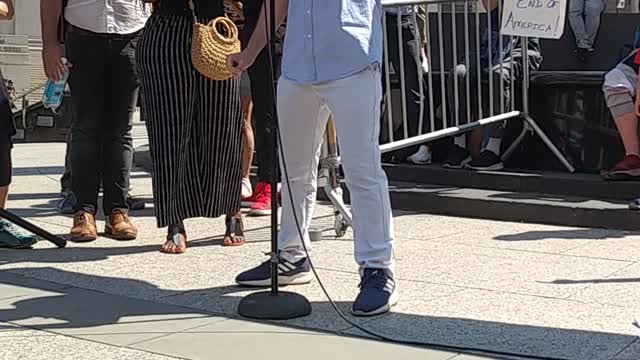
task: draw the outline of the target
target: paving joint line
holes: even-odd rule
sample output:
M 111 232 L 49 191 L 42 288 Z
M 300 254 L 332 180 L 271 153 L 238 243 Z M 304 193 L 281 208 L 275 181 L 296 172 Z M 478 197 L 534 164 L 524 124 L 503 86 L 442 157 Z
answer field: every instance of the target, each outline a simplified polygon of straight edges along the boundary
M 610 360 L 614 360 L 621 354 L 626 350 L 631 347 L 634 343 L 638 342 L 639 338 L 637 337 L 628 344 L 624 347 L 617 353 L 611 358 L 610 359 Z
M 32 326 L 21 325 L 10 321 L 5 322 L 25 329 L 43 332 L 49 334 L 49 335 L 45 337 L 63 336 L 62 337 L 72 338 L 77 340 L 101 344 L 106 346 L 137 351 L 156 355 L 174 359 L 187 360 L 191 360 L 187 358 L 177 357 L 157 352 L 134 348 L 129 348 L 131 347 L 112 344 L 92 339 L 83 338 L 72 334 L 66 334 L 54 332 L 49 330 Z

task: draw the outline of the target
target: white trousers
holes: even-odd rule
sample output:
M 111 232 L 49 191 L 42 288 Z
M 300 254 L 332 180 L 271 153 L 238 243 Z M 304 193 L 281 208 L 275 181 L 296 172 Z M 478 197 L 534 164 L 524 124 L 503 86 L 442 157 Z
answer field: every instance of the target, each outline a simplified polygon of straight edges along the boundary
M 277 104 L 282 142 L 284 153 L 279 159 L 286 162 L 290 189 L 284 179 L 282 196 L 283 207 L 279 245 L 282 257 L 293 262 L 305 257 L 293 211 L 295 210 L 302 229 L 303 239 L 308 249 L 311 248 L 308 232 L 316 203 L 318 164 L 328 118 L 332 114 L 336 127 L 346 183 L 350 191 L 355 245 L 355 258 L 361 270 L 365 268 L 387 269 L 393 273 L 393 223 L 386 176 L 381 166 L 381 155 L 379 149 L 380 104 L 382 95 L 380 70 L 372 66 L 357 74 L 343 79 L 312 85 L 302 85 L 281 78 L 278 85 Z M 293 197 L 293 209 L 289 196 L 290 191 Z

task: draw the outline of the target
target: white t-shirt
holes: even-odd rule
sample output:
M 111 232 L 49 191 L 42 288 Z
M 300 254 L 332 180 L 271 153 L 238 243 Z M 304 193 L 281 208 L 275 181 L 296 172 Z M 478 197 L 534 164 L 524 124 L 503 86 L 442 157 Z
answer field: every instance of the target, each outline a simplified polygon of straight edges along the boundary
M 141 30 L 144 26 L 150 14 L 150 6 L 144 7 L 141 1 L 131 0 L 69 0 L 64 11 L 65 19 L 71 24 L 79 28 L 97 33 L 122 34 L 130 34 Z

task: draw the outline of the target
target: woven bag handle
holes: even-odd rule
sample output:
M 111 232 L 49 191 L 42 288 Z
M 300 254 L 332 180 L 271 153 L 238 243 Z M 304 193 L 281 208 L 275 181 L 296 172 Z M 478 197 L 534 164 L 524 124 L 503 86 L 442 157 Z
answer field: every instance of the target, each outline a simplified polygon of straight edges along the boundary
M 196 23 L 198 22 L 197 17 L 195 11 L 195 4 L 194 6 L 193 0 L 189 0 L 188 3 L 190 9 L 193 17 L 194 23 Z
M 207 26 L 211 27 L 217 38 L 222 42 L 227 44 L 231 44 L 235 43 L 238 39 L 238 31 L 236 25 L 228 17 L 224 16 L 225 17 L 219 17 L 210 21 Z M 216 25 L 220 24 L 227 32 L 228 36 L 225 36 L 218 31 Z

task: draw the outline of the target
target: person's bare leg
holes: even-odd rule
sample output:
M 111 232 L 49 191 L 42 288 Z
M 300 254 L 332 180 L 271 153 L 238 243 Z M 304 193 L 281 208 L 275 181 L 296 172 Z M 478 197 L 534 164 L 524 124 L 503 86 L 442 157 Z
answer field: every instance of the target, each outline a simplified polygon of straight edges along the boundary
M 228 214 L 226 218 L 225 223 L 226 228 L 225 235 L 223 241 L 223 246 L 240 246 L 245 244 L 243 220 L 242 212 L 240 210 L 234 214 Z
M 251 123 L 252 105 L 251 97 L 241 97 L 242 110 L 244 115 L 245 123 L 244 121 L 243 144 L 242 167 L 242 178 L 249 178 L 251 165 L 253 160 L 253 156 L 255 143 L 253 131 Z
M 471 154 L 474 159 L 478 157 L 481 151 L 483 136 L 483 128 L 479 128 L 471 131 L 469 138 L 469 143 L 468 148 Z
M 639 155 L 640 151 L 640 144 L 638 130 L 638 119 L 636 115 L 632 113 L 628 113 L 630 114 L 623 115 L 614 119 L 617 128 L 624 146 L 626 155 Z
M 168 233 L 166 241 L 162 247 L 160 252 L 171 254 L 182 254 L 186 252 L 187 246 L 187 240 L 185 227 L 183 222 L 181 220 L 179 223 L 168 226 Z
M 5 209 L 8 198 L 9 186 L 2 186 L 4 187 L 0 187 L 0 209 Z

